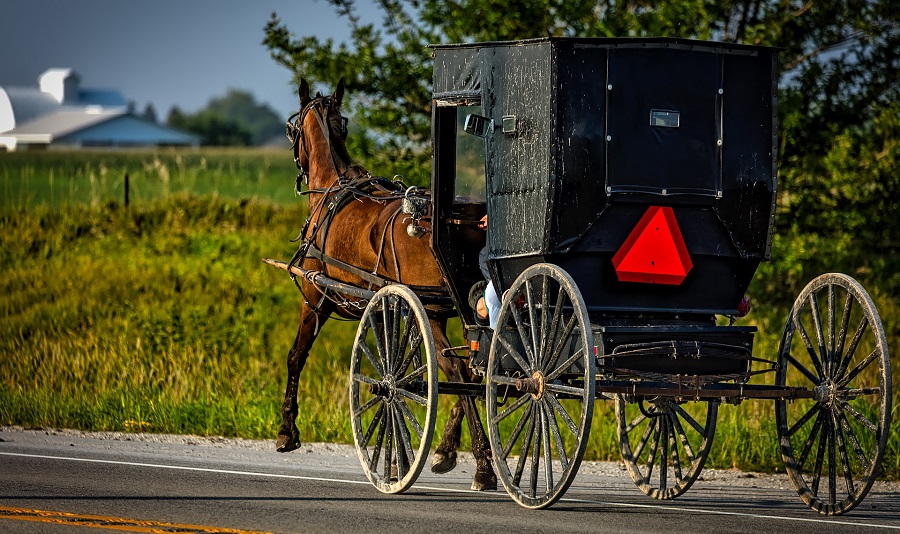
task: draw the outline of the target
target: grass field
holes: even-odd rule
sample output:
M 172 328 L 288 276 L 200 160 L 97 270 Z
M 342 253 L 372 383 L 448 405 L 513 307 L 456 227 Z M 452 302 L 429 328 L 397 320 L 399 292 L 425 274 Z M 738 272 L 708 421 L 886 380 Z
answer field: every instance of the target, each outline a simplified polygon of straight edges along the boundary
M 293 238 L 305 218 L 305 200 L 292 195 L 295 170 L 288 154 L 279 151 L 205 151 L 187 152 L 0 154 L 0 378 L 0 424 L 235 436 L 272 439 L 274 448 L 284 384 L 284 360 L 295 333 L 300 296 L 284 272 L 261 264 L 260 257 L 288 258 L 294 250 Z M 300 430 L 302 441 L 351 441 L 345 378 L 356 323 L 329 321 L 314 348 L 300 384 Z M 722 405 L 709 466 L 782 470 L 771 402 L 749 401 L 736 406 Z M 758 356 L 773 357 L 792 295 L 783 295 L 770 303 L 756 302 L 756 309 L 743 323 L 760 327 L 754 352 Z M 587 458 L 618 459 L 613 403 L 598 402 Z M 896 298 L 882 288 L 878 274 L 857 272 L 877 301 L 894 352 L 900 312 Z M 751 287 L 750 297 L 776 295 L 785 269 L 775 262 L 764 266 Z M 894 428 L 884 469 L 891 478 L 900 477 L 900 402 L 894 402 Z M 773 257 L 792 254 L 790 240 L 776 240 Z M 130 208 L 123 206 L 123 178 L 128 173 L 132 187 Z M 438 433 L 453 399 L 442 397 Z M 900 381 L 900 357 L 893 357 L 895 397 Z M 458 328 L 452 329 L 455 343 L 461 341 Z

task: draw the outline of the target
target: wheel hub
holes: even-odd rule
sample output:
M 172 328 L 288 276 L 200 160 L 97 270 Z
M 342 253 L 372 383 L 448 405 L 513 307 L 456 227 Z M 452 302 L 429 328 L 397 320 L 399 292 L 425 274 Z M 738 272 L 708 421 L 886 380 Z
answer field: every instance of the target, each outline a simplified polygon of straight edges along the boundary
M 536 371 L 528 378 L 518 379 L 516 385 L 517 390 L 531 395 L 534 400 L 539 400 L 543 396 L 545 381 L 545 377 L 541 371 Z
M 840 397 L 839 389 L 836 383 L 829 379 L 824 381 L 814 389 L 814 398 L 817 402 L 821 403 L 830 408 L 832 408 L 836 406 Z
M 388 375 L 384 380 L 373 384 L 369 384 L 369 393 L 373 395 L 385 398 L 386 402 L 391 402 L 395 394 L 396 386 L 394 376 Z

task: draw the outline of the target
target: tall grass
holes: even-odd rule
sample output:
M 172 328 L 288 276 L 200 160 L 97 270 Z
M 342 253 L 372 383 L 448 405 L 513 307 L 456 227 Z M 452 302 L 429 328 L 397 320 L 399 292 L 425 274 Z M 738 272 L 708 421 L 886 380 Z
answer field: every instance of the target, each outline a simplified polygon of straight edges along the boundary
M 283 362 L 295 334 L 300 296 L 284 272 L 261 264 L 260 257 L 288 257 L 295 251 L 291 239 L 305 220 L 305 201 L 292 196 L 293 163 L 283 154 L 201 151 L 163 153 L 0 155 L 0 318 L 0 424 L 67 427 L 94 430 L 169 432 L 275 439 L 285 379 Z M 351 441 L 346 387 L 355 322 L 329 321 L 315 344 L 300 383 L 300 433 L 303 441 Z M 782 470 L 771 401 L 749 401 L 720 407 L 716 436 L 708 466 Z M 773 359 L 793 294 L 778 294 L 778 279 L 790 270 L 778 261 L 764 265 L 749 291 L 756 308 L 742 323 L 758 325 L 754 355 Z M 900 354 L 894 340 L 900 331 L 900 302 L 884 278 L 895 275 L 872 269 L 850 271 L 864 282 L 877 302 L 894 354 L 894 424 L 883 469 L 890 477 L 900 477 Z M 588 459 L 619 459 L 613 403 L 598 401 L 587 452 Z M 126 169 L 136 185 L 130 209 L 123 206 L 117 181 Z M 776 239 L 772 258 L 796 255 L 795 241 Z M 454 399 L 439 399 L 438 436 Z M 790 272 L 801 288 L 812 274 Z M 449 329 L 455 345 L 461 344 L 458 322 Z

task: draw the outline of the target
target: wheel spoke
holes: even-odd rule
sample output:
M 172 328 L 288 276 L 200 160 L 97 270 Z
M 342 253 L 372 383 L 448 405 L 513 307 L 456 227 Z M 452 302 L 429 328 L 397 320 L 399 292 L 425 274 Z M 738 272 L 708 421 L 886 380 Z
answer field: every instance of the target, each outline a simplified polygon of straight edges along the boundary
M 422 334 L 413 321 L 408 321 L 407 326 L 412 325 L 404 335 L 403 339 L 403 346 L 400 353 L 405 355 L 403 360 L 396 372 L 397 375 L 402 375 L 413 361 L 421 361 L 421 350 Z M 410 349 L 407 351 L 407 346 Z
M 522 411 L 522 415 L 516 425 L 503 448 L 500 452 L 500 459 L 505 461 L 509 456 L 513 448 L 521 435 L 526 424 L 532 424 L 532 417 L 534 414 L 534 405 L 532 404 Z
M 692 464 L 696 458 L 691 446 L 688 438 L 682 426 L 677 413 L 672 413 L 670 416 L 673 429 L 678 436 L 684 450 L 687 456 L 688 462 Z
M 389 355 L 389 360 L 391 364 L 390 374 L 396 374 L 403 372 L 394 366 L 398 366 L 401 354 L 400 349 L 400 335 L 401 313 L 403 305 L 403 301 L 398 299 L 395 306 L 391 308 L 392 314 L 391 333 L 391 347 L 392 351 Z
M 540 292 L 541 298 L 541 321 L 540 319 L 541 330 L 540 355 L 541 359 L 549 352 L 548 345 L 547 346 L 549 333 L 548 330 L 549 326 L 548 321 L 548 276 L 542 274 L 541 279 L 541 288 Z M 543 368 L 545 361 L 539 361 L 539 367 Z
M 577 351 L 561 365 L 555 370 L 545 376 L 545 381 L 549 383 L 559 377 L 562 373 L 566 371 L 579 360 L 583 359 L 584 349 L 583 347 Z
M 373 385 L 380 385 L 380 382 L 367 376 L 360 373 L 354 373 L 353 378 L 355 381 Z
M 519 437 L 526 423 L 531 423 L 534 407 L 533 403 L 523 411 L 522 415 L 517 423 L 501 453 L 500 458 L 505 461 L 508 457 Z M 527 400 L 528 397 L 522 397 Z
M 535 367 L 539 367 L 539 359 L 541 355 L 540 351 L 540 347 L 538 339 L 538 330 L 533 297 L 532 284 L 532 280 L 526 280 L 525 284 L 526 300 L 526 305 L 528 309 L 529 322 L 530 324 L 532 346 L 534 353 L 534 357 Z
M 857 376 L 867 367 L 880 356 L 880 349 L 876 348 L 862 361 L 858 364 L 837 383 L 838 387 L 844 387 Z
M 395 386 L 399 388 L 407 385 L 411 383 L 418 378 L 424 375 L 427 371 L 427 365 L 422 365 L 414 370 L 409 374 L 401 379 L 395 382 Z
M 408 467 L 411 463 L 410 459 L 415 457 L 411 442 L 412 440 L 409 430 L 405 423 L 399 410 L 394 412 L 395 423 L 396 429 L 395 434 L 402 447 L 398 447 L 403 454 L 402 457 L 406 462 L 398 462 L 398 479 L 402 480 L 405 476 Z M 404 404 L 400 403 L 401 407 Z
M 585 392 L 584 388 L 581 388 L 559 384 L 549 383 L 544 383 L 544 391 L 564 395 L 571 395 L 579 398 L 583 398 Z
M 531 395 L 523 395 L 514 402 L 500 413 L 493 417 L 490 421 L 494 424 L 498 424 L 504 419 L 510 415 L 517 410 L 527 402 L 531 400 Z
M 405 402 L 398 402 L 397 404 L 402 414 L 413 428 L 413 429 L 421 440 L 424 431 L 421 425 L 412 412 L 409 407 Z
M 835 376 L 842 376 L 852 360 L 858 346 L 868 326 L 868 318 L 863 317 L 855 332 L 854 336 L 844 355 L 840 366 Z
M 573 315 L 564 326 L 563 334 L 554 340 L 554 348 L 553 353 L 547 363 L 547 365 L 541 370 L 546 371 L 555 366 L 562 352 L 568 343 L 568 340 L 577 322 L 577 315 Z M 569 368 L 568 366 L 564 365 L 556 370 Z
M 559 328 L 560 322 L 563 317 L 563 304 L 566 297 L 566 293 L 561 287 L 557 294 L 556 305 L 554 309 L 549 331 L 547 342 L 547 352 L 549 353 L 550 349 L 555 349 L 557 339 L 556 335 Z M 546 372 L 548 368 L 555 364 L 553 357 L 553 353 L 546 361 L 541 362 L 541 369 Z M 553 350 L 554 353 L 558 359 L 558 352 Z
M 783 353 L 783 357 L 791 363 L 805 376 L 814 384 L 819 385 L 821 380 L 813 374 L 804 366 L 789 353 Z
M 669 420 L 667 425 L 669 430 L 669 445 L 675 478 L 675 483 L 679 484 L 683 481 L 680 456 L 677 445 L 675 434 L 674 421 L 677 417 L 671 413 L 669 415 Z
M 384 472 L 383 479 L 389 482 L 391 473 L 391 466 L 393 458 L 393 428 L 394 419 L 392 406 L 388 404 L 386 407 L 387 412 L 386 429 L 386 434 L 384 443 L 385 451 L 383 465 Z
M 565 472 L 568 467 L 568 462 L 567 453 L 562 438 L 559 426 L 555 416 L 553 414 L 553 409 L 545 405 L 543 406 L 547 413 L 547 417 L 550 424 L 550 428 L 561 465 L 561 471 Z M 570 428 L 573 433 L 577 433 L 577 428 Z M 564 418 L 569 417 L 567 413 Z M 551 397 L 549 397 L 555 401 L 555 398 Z M 564 409 L 561 413 L 565 413 Z
M 627 425 L 625 429 L 625 433 L 627 434 L 631 432 L 641 423 L 648 418 L 643 413 L 639 413 L 639 414 L 632 422 Z M 625 401 L 620 401 L 623 402 Z
M 525 464 L 527 460 L 532 438 L 535 430 L 535 419 L 533 405 L 530 409 L 528 416 L 529 421 L 528 424 L 529 425 L 525 433 L 517 462 L 516 469 L 513 478 L 513 484 L 516 486 L 520 486 Z
M 363 448 L 367 448 L 371 439 L 371 438 L 383 417 L 385 409 L 383 403 L 377 410 L 375 415 L 370 423 L 364 436 L 363 437 L 361 445 Z
M 659 476 L 660 483 L 659 485 L 660 491 L 664 493 L 667 488 L 667 478 L 668 472 L 667 467 L 669 439 L 668 419 L 663 415 L 660 422 L 660 437 L 659 439 L 662 450 L 660 455 Z
M 824 417 L 820 418 L 822 422 L 819 437 L 819 443 L 817 448 L 812 491 L 814 496 L 818 497 L 819 484 L 822 472 L 824 456 L 825 456 L 828 435 L 827 430 L 827 422 Z
M 540 459 L 542 438 L 542 429 L 543 425 L 540 419 L 540 413 L 536 411 L 536 415 L 535 436 L 532 445 L 533 449 L 531 459 L 531 476 L 529 490 L 530 488 L 530 497 L 535 498 L 537 494 L 537 482 L 540 463 Z
M 550 426 L 547 414 L 545 408 L 547 407 L 542 403 L 538 402 L 538 408 L 540 412 L 542 433 L 542 444 L 544 455 L 544 470 L 547 493 L 551 492 L 554 485 L 553 476 L 552 453 L 550 443 L 551 439 L 549 426 Z
M 423 406 L 427 406 L 428 402 L 427 399 L 411 392 L 407 391 L 403 389 L 394 389 L 395 393 L 400 395 L 417 403 Z
M 869 461 L 864 452 L 852 428 L 843 413 L 839 413 L 841 425 L 847 435 L 847 439 L 853 448 L 859 462 L 865 473 L 868 473 L 870 469 Z
M 873 432 L 877 434 L 878 432 L 876 425 L 869 421 L 864 415 L 859 412 L 846 402 L 842 401 L 840 403 L 841 409 L 845 412 L 849 413 L 864 426 Z
M 535 359 L 534 348 L 529 345 L 529 341 L 531 337 L 525 330 L 525 326 L 520 315 L 516 309 L 516 303 L 511 300 L 508 304 L 507 307 L 515 323 L 519 338 L 523 345 L 529 364 L 522 368 L 523 371 L 530 371 L 534 368 Z
M 372 366 L 378 374 L 379 378 L 384 379 L 385 374 L 383 369 L 380 363 L 371 350 L 365 342 L 357 344 L 358 345 Z
M 819 352 L 822 358 L 821 367 L 818 369 L 820 376 L 827 376 L 828 360 L 828 354 L 825 345 L 825 335 L 823 327 L 816 293 L 811 293 L 809 297 L 812 318 L 818 344 Z M 815 363 L 815 359 L 812 361 Z
M 376 405 L 382 402 L 382 397 L 374 396 L 365 403 L 353 411 L 353 416 L 358 417 Z
M 658 423 L 655 427 L 654 435 L 651 444 L 650 450 L 648 453 L 648 457 L 645 465 L 646 469 L 646 473 L 645 478 L 648 483 L 652 477 L 652 474 L 660 441 L 663 431 L 662 427 L 663 423 L 659 418 L 655 418 L 654 423 Z
M 828 435 L 828 476 L 830 504 L 834 505 L 836 501 L 836 446 L 835 448 L 836 435 L 830 421 L 827 421 Z
M 823 413 L 820 411 L 817 416 L 815 423 L 808 436 L 797 463 L 798 470 L 802 471 L 808 455 L 812 448 L 815 439 L 818 435 L 823 419 Z
M 846 295 L 844 306 L 841 318 L 841 325 L 838 338 L 835 349 L 835 357 L 840 357 L 843 353 L 852 309 L 852 305 L 854 301 L 852 293 L 848 291 Z M 843 364 L 842 360 L 839 365 L 835 370 L 834 376 L 838 376 L 841 370 Z
M 792 436 L 805 424 L 810 420 L 813 416 L 818 414 L 821 408 L 820 404 L 816 403 L 789 429 L 786 434 L 788 437 Z
M 384 352 L 381 354 L 382 358 L 382 365 L 386 372 L 390 373 L 391 363 L 391 356 L 393 351 L 392 342 L 392 336 L 389 330 L 391 323 L 389 318 L 390 306 L 395 297 L 389 295 L 385 300 L 381 310 L 382 314 L 381 320 L 382 332 L 382 336 L 384 344 Z
M 795 327 L 800 334 L 804 345 L 816 370 L 821 377 L 822 375 L 822 367 L 811 340 L 806 330 L 801 321 L 798 313 L 794 318 Z
M 846 488 L 849 495 L 852 496 L 855 494 L 853 479 L 845 442 L 842 433 L 836 414 L 832 413 L 832 424 L 838 447 L 838 452 L 840 454 Z
M 506 353 L 510 355 L 520 367 L 523 372 L 529 372 L 532 370 L 521 355 L 506 338 L 498 324 L 498 328 L 495 332 L 495 335 L 500 343 L 506 351 Z
M 706 428 L 698 422 L 686 411 L 679 405 L 675 404 L 673 407 L 675 412 L 679 415 L 693 427 L 700 435 L 705 436 L 706 434 Z
M 544 398 L 548 400 L 550 405 L 563 420 L 573 435 L 578 435 L 578 428 L 571 417 L 555 396 L 551 395 L 545 395 Z M 588 401 L 592 403 L 592 400 Z
M 834 284 L 829 284 L 827 289 L 828 309 L 828 328 L 827 351 L 827 359 L 829 363 L 826 370 L 826 376 L 832 376 L 833 368 L 835 363 L 834 359 L 838 356 L 835 352 L 836 328 L 835 303 L 835 292 L 836 288 Z
M 637 462 L 653 433 L 656 427 L 658 420 L 659 419 L 655 417 L 650 419 L 650 423 L 645 430 L 638 442 L 638 446 L 636 450 L 634 450 L 633 455 L 635 462 Z
M 381 422 L 378 426 L 378 433 L 376 438 L 374 447 L 368 468 L 370 472 L 375 473 L 377 472 L 377 467 L 381 452 L 385 439 L 385 434 L 387 423 L 385 420 L 386 418 L 384 414 L 387 410 L 385 408 L 382 412 Z

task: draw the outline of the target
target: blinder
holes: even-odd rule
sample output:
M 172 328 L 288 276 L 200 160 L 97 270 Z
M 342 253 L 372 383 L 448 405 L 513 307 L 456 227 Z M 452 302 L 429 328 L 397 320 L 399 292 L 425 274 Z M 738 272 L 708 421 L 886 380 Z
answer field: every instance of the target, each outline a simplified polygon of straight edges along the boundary
M 328 119 L 328 112 L 331 108 L 331 97 L 317 96 L 299 111 L 291 115 L 286 122 L 286 136 L 291 143 L 291 147 L 294 152 L 294 161 L 300 172 L 297 177 L 296 192 L 300 192 L 302 183 L 308 183 L 308 170 L 301 167 L 299 148 L 306 150 L 305 141 L 302 129 L 302 125 L 307 113 L 312 110 L 316 113 L 318 121 L 323 128 L 329 147 L 331 143 L 331 125 Z M 342 139 L 347 139 L 349 119 L 340 114 L 340 122 L 337 128 L 337 132 Z M 325 109 L 324 116 L 321 108 Z

